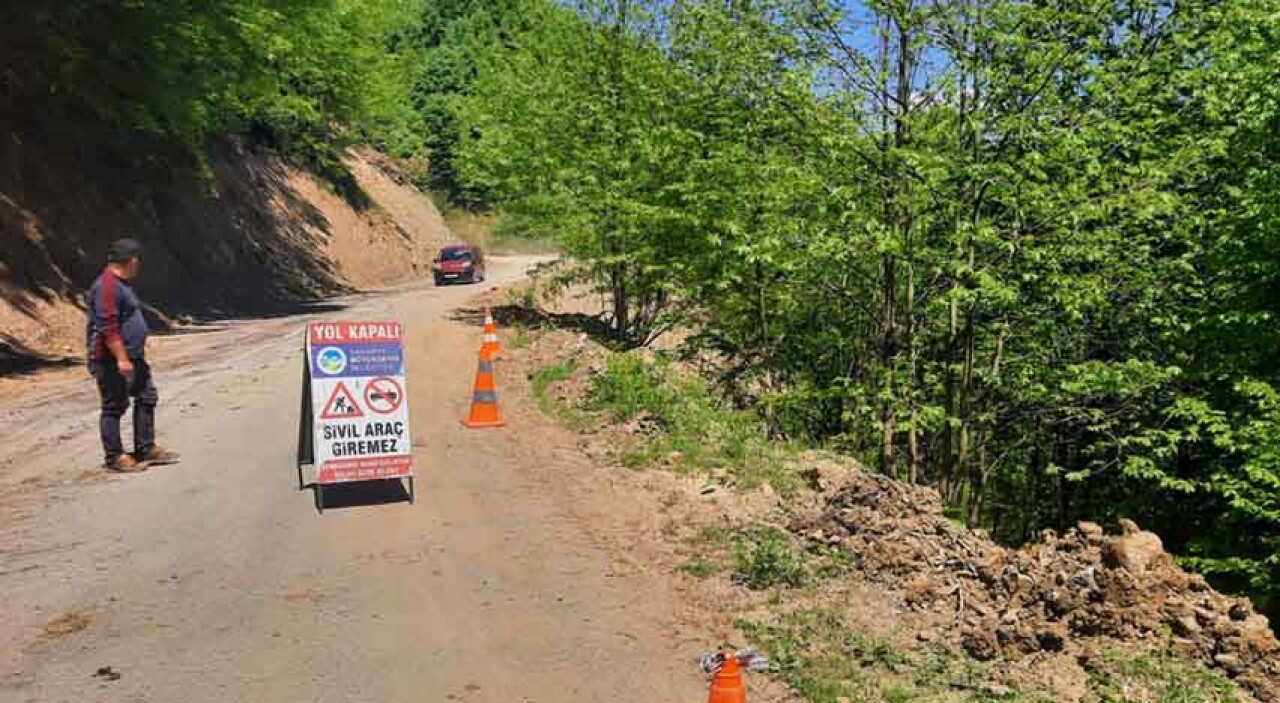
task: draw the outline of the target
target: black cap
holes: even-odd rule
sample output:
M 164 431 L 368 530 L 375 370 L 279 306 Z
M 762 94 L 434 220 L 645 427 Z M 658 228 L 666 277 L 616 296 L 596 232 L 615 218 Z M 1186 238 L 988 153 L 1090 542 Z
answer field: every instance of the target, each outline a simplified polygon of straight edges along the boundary
M 134 239 L 128 238 L 124 238 L 116 241 L 111 244 L 108 250 L 108 262 L 120 264 L 126 263 L 132 258 L 141 256 L 142 252 L 142 247 L 141 243 Z

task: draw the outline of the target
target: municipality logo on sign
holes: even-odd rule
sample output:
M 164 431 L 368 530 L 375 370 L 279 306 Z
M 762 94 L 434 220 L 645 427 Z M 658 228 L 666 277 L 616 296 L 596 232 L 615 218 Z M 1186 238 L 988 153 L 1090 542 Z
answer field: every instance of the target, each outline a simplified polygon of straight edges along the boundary
M 326 347 L 318 352 L 316 357 L 317 363 L 317 367 L 324 373 L 328 375 L 336 375 L 341 373 L 346 369 L 347 363 L 347 358 L 345 353 L 342 349 L 335 347 Z

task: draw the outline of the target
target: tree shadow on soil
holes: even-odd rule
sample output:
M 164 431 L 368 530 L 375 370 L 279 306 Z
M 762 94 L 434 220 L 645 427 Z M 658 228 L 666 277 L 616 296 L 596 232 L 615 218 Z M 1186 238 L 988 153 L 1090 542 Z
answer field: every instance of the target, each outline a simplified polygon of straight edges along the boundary
M 42 355 L 24 346 L 19 342 L 0 333 L 0 377 L 30 375 L 42 370 L 52 368 L 77 366 L 85 363 L 80 359 L 69 357 L 58 357 Z
M 526 327 L 549 327 L 585 334 L 594 341 L 608 347 L 618 346 L 618 340 L 608 322 L 600 316 L 577 313 L 553 313 L 520 305 L 510 305 L 491 306 L 491 311 L 497 324 L 504 328 L 519 325 Z M 450 320 L 470 325 L 482 326 L 484 322 L 484 308 L 469 308 L 461 307 L 451 311 Z
M 256 311 L 249 312 L 230 309 L 222 310 L 218 309 L 210 310 L 188 316 L 186 322 L 159 330 L 152 329 L 151 334 L 158 336 L 174 336 L 217 331 L 225 328 L 227 323 L 254 320 L 264 320 L 305 315 L 312 315 L 341 312 L 350 308 L 351 303 L 329 300 L 317 301 L 280 301 L 271 307 L 265 306 Z
M 0 210 L 0 300 L 18 314 L 38 322 L 51 305 L 84 307 L 83 293 L 102 270 L 110 242 L 127 235 L 144 243 L 144 269 L 136 287 L 153 326 L 163 330 L 174 320 L 208 321 L 282 316 L 316 311 L 322 299 L 351 291 L 334 262 L 325 255 L 332 233 L 332 223 L 293 187 L 294 171 L 276 154 L 229 140 L 213 146 L 203 167 L 179 149 L 153 146 L 141 152 L 104 144 L 86 133 L 30 122 L 0 124 Z M 0 372 L 60 363 L 10 339 L 0 349 Z

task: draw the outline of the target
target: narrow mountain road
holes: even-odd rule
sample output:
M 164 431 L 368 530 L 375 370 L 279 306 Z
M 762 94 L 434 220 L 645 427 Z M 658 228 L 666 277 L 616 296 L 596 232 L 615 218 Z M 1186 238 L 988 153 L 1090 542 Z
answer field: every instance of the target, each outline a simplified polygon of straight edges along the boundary
M 109 477 L 97 470 L 96 396 L 81 369 L 8 380 L 0 388 L 0 535 L 0 701 L 83 702 L 513 702 L 694 701 L 706 695 L 691 660 L 703 647 L 680 628 L 679 598 L 670 580 L 639 565 L 636 556 L 608 548 L 625 538 L 626 526 L 605 507 L 581 510 L 591 497 L 591 479 L 559 480 L 595 470 L 575 453 L 572 437 L 549 426 L 526 397 L 510 407 L 506 430 L 468 431 L 458 424 L 466 410 L 480 336 L 474 303 L 481 288 L 413 286 L 351 298 L 311 315 L 242 322 L 213 332 L 160 339 L 156 356 L 162 401 L 159 422 L 161 442 L 183 453 L 183 463 L 134 476 Z M 294 468 L 303 322 L 313 318 L 397 319 L 404 323 L 418 496 L 411 506 L 386 482 L 380 490 L 332 491 L 324 514 L 316 513 L 310 491 L 299 491 Z M 517 282 L 531 259 L 495 259 L 492 283 Z M 528 392 L 499 364 L 500 399 Z

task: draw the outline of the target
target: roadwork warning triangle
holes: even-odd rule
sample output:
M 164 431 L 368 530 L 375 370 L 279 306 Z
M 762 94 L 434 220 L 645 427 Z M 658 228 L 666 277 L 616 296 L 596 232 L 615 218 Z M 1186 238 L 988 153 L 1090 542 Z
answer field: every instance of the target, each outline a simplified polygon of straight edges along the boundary
M 339 382 L 335 387 L 320 417 L 322 419 L 352 419 L 365 416 L 357 403 L 355 397 L 343 382 Z

